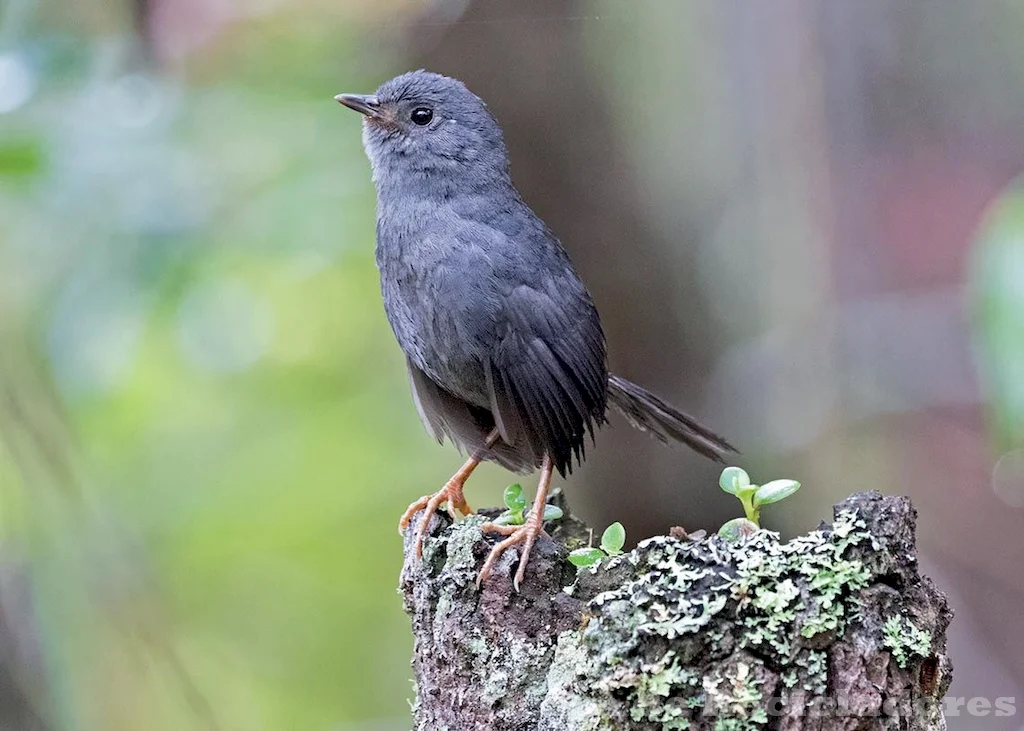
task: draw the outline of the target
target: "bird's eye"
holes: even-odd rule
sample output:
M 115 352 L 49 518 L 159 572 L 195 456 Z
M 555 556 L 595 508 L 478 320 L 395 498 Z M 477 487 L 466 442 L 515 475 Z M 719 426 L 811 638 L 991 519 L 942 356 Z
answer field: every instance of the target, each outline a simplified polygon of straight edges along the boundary
M 433 117 L 433 113 L 431 109 L 426 107 L 416 107 L 411 114 L 411 120 L 416 124 L 422 126 L 429 124 Z

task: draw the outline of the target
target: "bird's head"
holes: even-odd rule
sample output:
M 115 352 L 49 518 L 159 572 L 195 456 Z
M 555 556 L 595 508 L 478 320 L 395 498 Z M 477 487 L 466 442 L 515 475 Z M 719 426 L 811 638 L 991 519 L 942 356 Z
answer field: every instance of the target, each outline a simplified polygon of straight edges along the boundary
M 499 127 L 482 100 L 470 91 L 460 80 L 420 70 L 400 75 L 382 84 L 373 95 L 341 94 L 335 97 L 341 104 L 364 115 L 363 144 L 379 185 L 392 182 L 409 184 L 427 177 L 437 180 L 440 173 L 447 171 L 453 184 L 471 184 L 480 176 L 507 177 L 507 153 Z

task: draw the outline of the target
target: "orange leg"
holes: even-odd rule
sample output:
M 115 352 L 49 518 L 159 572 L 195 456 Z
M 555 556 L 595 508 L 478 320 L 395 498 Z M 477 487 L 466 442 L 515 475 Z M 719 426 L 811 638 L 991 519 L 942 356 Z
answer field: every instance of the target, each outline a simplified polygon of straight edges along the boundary
M 423 541 L 431 519 L 436 513 L 442 504 L 447 503 L 447 510 L 454 520 L 457 511 L 467 516 L 473 512 L 464 495 L 464 484 L 486 454 L 486 450 L 492 447 L 498 440 L 498 431 L 496 428 L 487 438 L 484 449 L 477 452 L 452 476 L 441 490 L 434 494 L 422 497 L 410 505 L 400 520 L 399 533 L 403 535 L 415 514 L 421 510 L 425 511 L 417 529 L 416 556 L 422 558 Z
M 519 564 L 513 583 L 514 588 L 518 592 L 523 581 L 530 553 L 537 539 L 543 532 L 543 516 L 553 471 L 551 456 L 545 455 L 543 462 L 535 500 L 525 524 L 521 526 L 503 526 L 488 522 L 482 526 L 482 532 L 495 532 L 508 536 L 493 547 L 477 578 L 478 587 L 486 580 L 500 556 L 510 547 L 521 544 Z

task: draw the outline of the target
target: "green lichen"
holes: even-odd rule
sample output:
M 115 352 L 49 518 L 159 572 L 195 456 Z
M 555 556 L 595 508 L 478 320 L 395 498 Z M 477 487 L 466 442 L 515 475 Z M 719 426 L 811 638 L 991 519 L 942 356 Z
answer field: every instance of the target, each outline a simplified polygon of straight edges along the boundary
M 846 511 L 839 514 L 831 530 L 816 531 L 783 544 L 772 534 L 761 532 L 744 544 L 745 555 L 736 556 L 739 572 L 732 584 L 732 597 L 737 603 L 744 629 L 739 646 L 768 656 L 784 672 L 789 668 L 802 669 L 810 681 L 804 684 L 804 690 L 824 693 L 827 667 L 823 653 L 794 644 L 793 637 L 811 640 L 828 633 L 842 636 L 847 619 L 855 609 L 855 592 L 868 584 L 870 573 L 860 560 L 845 557 L 850 548 L 873 540 L 866 530 L 866 524 L 853 513 Z
M 552 719 L 545 728 L 572 729 L 576 731 L 617 731 L 623 727 L 624 719 L 609 717 L 607 698 L 591 693 L 581 693 L 580 679 L 593 662 L 588 649 L 584 644 L 581 633 L 570 631 L 560 634 L 547 679 L 548 692 L 540 708 L 542 718 Z
M 905 669 L 913 657 L 926 657 L 931 653 L 932 638 L 927 632 L 919 628 L 909 618 L 898 616 L 891 616 L 885 623 L 883 629 L 883 644 L 890 649 L 892 656 L 900 667 Z
M 537 678 L 542 677 L 551 664 L 552 649 L 542 644 L 535 643 L 526 638 L 499 646 L 489 642 L 476 632 L 467 643 L 469 651 L 477 661 L 477 667 L 487 667 L 488 671 L 482 678 L 480 690 L 481 696 L 488 704 L 498 705 L 502 699 L 511 694 L 523 697 L 525 706 L 538 707 L 544 699 L 547 689 L 545 683 L 537 683 Z
M 620 558 L 634 564 L 638 574 L 618 588 L 598 594 L 588 604 L 593 617 L 581 636 L 584 663 L 576 668 L 577 682 L 594 698 L 625 699 L 633 721 L 646 723 L 661 731 L 683 731 L 701 714 L 715 711 L 715 731 L 747 731 L 763 727 L 768 721 L 762 709 L 762 692 L 774 692 L 776 683 L 818 694 L 826 692 L 827 654 L 819 648 L 844 633 L 846 624 L 856 611 L 856 592 L 869 584 L 871 572 L 850 553 L 852 548 L 876 543 L 854 511 L 840 512 L 833 526 L 781 544 L 778 535 L 764 530 L 737 542 L 726 542 L 714 537 L 696 542 L 660 537 L 643 542 L 635 551 Z M 701 676 L 701 665 L 710 673 Z
M 641 665 L 639 677 L 631 678 L 627 675 L 611 679 L 606 683 L 598 683 L 597 687 L 609 692 L 622 688 L 634 688 L 637 703 L 629 709 L 632 720 L 659 723 L 664 731 L 684 731 L 689 728 L 692 709 L 701 706 L 701 678 L 694 670 L 683 667 L 673 651 L 669 650 L 657 663 Z M 685 688 L 688 693 L 680 693 Z
M 457 586 L 464 586 L 476 581 L 477 563 L 472 548 L 481 539 L 481 526 L 488 520 L 482 515 L 472 515 L 455 524 L 441 536 L 425 541 L 423 562 L 427 565 L 435 564 L 440 556 L 445 556 L 443 561 L 444 571 L 448 572 Z
M 766 710 L 762 706 L 762 682 L 751 670 L 751 665 L 745 662 L 738 662 L 723 672 L 718 671 L 704 677 L 702 685 L 705 692 L 707 705 L 713 709 L 716 717 L 715 731 L 753 731 L 768 721 Z
M 465 641 L 465 646 L 470 653 L 481 663 L 485 663 L 490 658 L 491 646 L 477 628 Z
M 798 654 L 793 663 L 797 668 L 801 668 L 806 679 L 800 688 L 805 691 L 818 695 L 824 694 L 826 690 L 828 661 L 826 653 L 819 650 L 805 650 Z

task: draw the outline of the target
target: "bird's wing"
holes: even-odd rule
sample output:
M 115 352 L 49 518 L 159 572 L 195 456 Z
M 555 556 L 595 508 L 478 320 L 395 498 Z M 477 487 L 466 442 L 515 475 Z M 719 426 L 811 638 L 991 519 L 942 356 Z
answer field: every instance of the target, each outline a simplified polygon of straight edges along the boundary
M 564 270 L 561 277 L 543 277 L 540 285 L 519 284 L 501 301 L 496 342 L 484 365 L 492 414 L 504 441 L 533 454 L 537 461 L 547 452 L 551 455 L 560 474 L 571 470 L 573 456 L 580 460 L 586 432 L 604 420 L 607 384 L 605 345 L 597 314 L 582 284 L 571 270 Z
M 462 451 L 471 454 L 485 454 L 487 459 L 492 459 L 511 471 L 522 472 L 533 470 L 540 464 L 528 450 L 522 450 L 501 442 L 488 449 L 486 442 L 494 427 L 492 415 L 488 409 L 467 402 L 441 387 L 409 359 L 407 362 L 413 396 L 419 414 L 428 431 L 440 442 L 447 438 Z
M 441 444 L 447 438 L 458 444 L 456 440 L 457 429 L 450 423 L 453 419 L 445 414 L 452 413 L 468 421 L 472 421 L 464 403 L 438 387 L 411 359 L 407 358 L 407 364 L 413 399 L 420 418 L 430 435 Z

